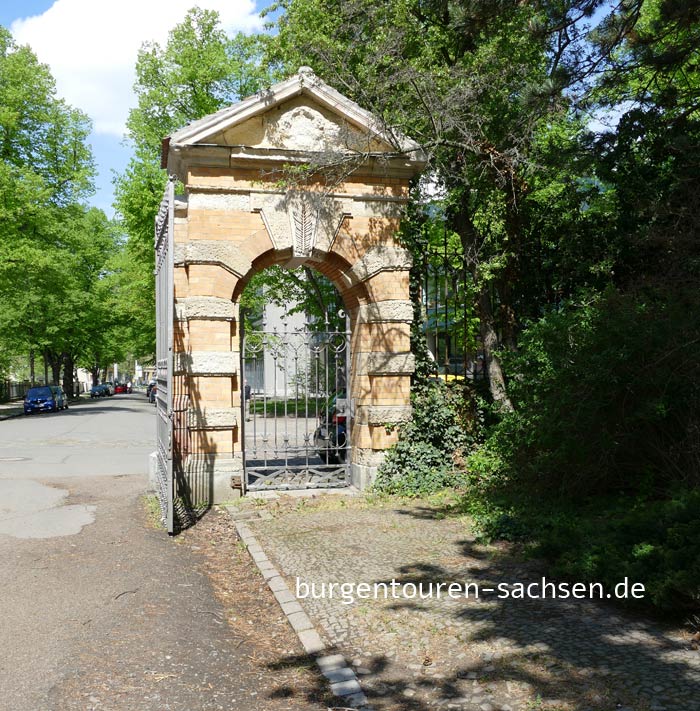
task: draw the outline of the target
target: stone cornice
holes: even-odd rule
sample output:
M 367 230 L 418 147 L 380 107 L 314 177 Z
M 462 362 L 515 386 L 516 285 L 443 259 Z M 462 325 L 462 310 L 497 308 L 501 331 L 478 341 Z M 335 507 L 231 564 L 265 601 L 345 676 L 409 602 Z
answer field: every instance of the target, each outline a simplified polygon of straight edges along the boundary
M 251 269 L 252 263 L 250 259 L 245 257 L 237 245 L 223 240 L 197 240 L 184 243 L 176 243 L 174 251 L 174 266 L 184 266 L 190 264 L 215 264 L 220 265 L 237 277 L 243 276 Z
M 346 272 L 356 281 L 364 281 L 383 271 L 405 271 L 410 269 L 412 265 L 412 259 L 410 253 L 402 247 L 380 244 L 373 247 Z M 411 306 L 411 321 L 413 315 Z
M 357 408 L 357 413 L 356 420 L 358 424 L 379 425 L 394 425 L 406 423 L 411 419 L 412 409 L 410 405 L 398 406 L 388 406 L 370 405 Z
M 284 165 L 298 165 L 309 164 L 318 165 L 320 171 L 331 159 L 328 152 L 298 151 L 237 146 L 194 145 L 179 146 L 171 145 L 169 150 L 168 171 L 185 183 L 187 170 L 194 167 L 217 167 L 229 169 L 237 167 L 269 172 Z M 357 166 L 353 167 L 352 175 L 359 178 L 381 176 L 410 179 L 417 173 L 416 163 L 411 154 L 393 153 L 369 153 L 357 155 Z
M 415 356 L 411 353 L 371 352 L 358 354 L 356 362 L 356 374 L 360 375 L 364 374 L 371 375 L 409 375 L 415 371 Z
M 178 299 L 175 304 L 175 318 L 180 321 L 201 319 L 214 320 L 235 321 L 237 317 L 237 306 L 232 301 L 218 297 L 202 296 L 197 296 Z
M 414 317 L 413 308 L 413 302 L 406 300 L 387 300 L 360 305 L 357 317 L 359 323 L 371 323 L 392 322 L 411 323 Z
M 204 410 L 190 409 L 188 412 L 188 427 L 193 430 L 232 429 L 237 427 L 238 408 L 205 408 Z
M 239 352 L 202 351 L 182 352 L 174 353 L 174 374 L 184 374 L 208 376 L 233 376 L 238 373 L 240 356 Z

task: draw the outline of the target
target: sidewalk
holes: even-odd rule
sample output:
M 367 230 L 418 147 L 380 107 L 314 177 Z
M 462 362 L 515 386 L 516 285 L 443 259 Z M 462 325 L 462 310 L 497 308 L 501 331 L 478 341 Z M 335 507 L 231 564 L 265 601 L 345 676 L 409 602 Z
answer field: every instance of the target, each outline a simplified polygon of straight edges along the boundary
M 245 521 L 292 591 L 311 592 L 296 583 L 314 584 L 317 596 L 325 582 L 325 599 L 298 599 L 327 646 L 326 653 L 338 652 L 351 662 L 374 711 L 401 710 L 421 711 L 436 708 L 488 711 L 555 710 L 685 711 L 696 706 L 700 687 L 700 652 L 692 650 L 685 632 L 629 614 L 607 603 L 589 600 L 499 600 L 495 594 L 482 594 L 479 599 L 362 599 L 346 605 L 336 587 L 334 599 L 328 597 L 328 583 L 359 585 L 380 583 L 421 584 L 426 591 L 429 583 L 473 583 L 496 590 L 499 583 L 540 581 L 544 571 L 511 557 L 505 548 L 477 545 L 466 522 L 425 505 L 367 506 L 362 496 L 350 501 L 328 496 L 314 501 L 271 501 L 257 507 L 265 516 Z
M 0 403 L 0 420 L 10 419 L 11 418 L 21 416 L 24 414 L 22 400 L 18 401 L 14 401 L 7 403 Z
M 51 481 L 52 486 L 70 491 L 66 506 L 85 505 L 95 510 L 95 520 L 74 535 L 46 534 L 41 537 L 17 537 L 6 532 L 0 536 L 0 578 L 3 582 L 2 605 L 7 624 L 0 626 L 0 647 L 4 651 L 0 668 L 1 710 L 21 711 L 327 711 L 332 700 L 324 680 L 308 660 L 272 595 L 262 588 L 262 581 L 246 552 L 237 545 L 230 518 L 212 511 L 195 527 L 172 539 L 154 525 L 142 499 L 144 475 L 123 474 L 112 477 L 73 477 Z

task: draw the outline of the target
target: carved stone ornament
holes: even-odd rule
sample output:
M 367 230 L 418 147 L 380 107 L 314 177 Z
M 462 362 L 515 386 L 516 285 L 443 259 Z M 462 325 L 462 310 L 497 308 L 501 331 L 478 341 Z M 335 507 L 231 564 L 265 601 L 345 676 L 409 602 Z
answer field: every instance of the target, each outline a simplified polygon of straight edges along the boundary
M 315 244 L 315 238 L 318 221 L 318 211 L 313 209 L 308 200 L 303 197 L 300 200 L 300 205 L 293 207 L 289 210 L 292 220 L 292 231 L 294 236 L 293 243 L 293 256 L 306 258 L 310 257 Z
M 325 251 L 329 250 L 345 218 L 351 216 L 352 200 L 333 198 L 314 191 L 290 191 L 285 194 L 251 194 L 251 206 L 253 211 L 260 213 L 276 249 L 280 250 L 292 248 L 293 257 L 299 259 L 308 259 L 316 248 Z

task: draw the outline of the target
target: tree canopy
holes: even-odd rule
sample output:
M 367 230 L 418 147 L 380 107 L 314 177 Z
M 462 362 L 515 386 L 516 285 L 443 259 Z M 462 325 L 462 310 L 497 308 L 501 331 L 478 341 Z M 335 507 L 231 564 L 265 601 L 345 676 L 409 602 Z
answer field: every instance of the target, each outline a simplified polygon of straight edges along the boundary
M 32 358 L 43 356 L 51 368 L 54 382 L 64 368 L 66 389 L 72 391 L 73 366 L 103 336 L 95 321 L 108 321 L 107 304 L 96 295 L 117 245 L 118 234 L 101 211 L 86 207 L 86 201 L 93 191 L 94 163 L 87 140 L 91 127 L 86 115 L 57 98 L 54 81 L 47 67 L 39 63 L 30 48 L 16 45 L 5 28 L 0 27 L 0 218 L 2 226 L 0 245 L 0 340 L 5 368 L 9 366 L 9 354 L 27 354 Z

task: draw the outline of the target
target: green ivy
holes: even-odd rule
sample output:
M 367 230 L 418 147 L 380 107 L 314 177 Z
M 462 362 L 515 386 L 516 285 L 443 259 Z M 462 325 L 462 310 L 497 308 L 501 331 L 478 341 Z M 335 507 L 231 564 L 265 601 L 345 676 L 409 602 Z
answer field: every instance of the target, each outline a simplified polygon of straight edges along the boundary
M 374 484 L 374 489 L 379 492 L 409 496 L 425 495 L 447 487 L 461 486 L 465 483 L 464 457 L 473 445 L 476 420 L 474 407 L 469 407 L 470 398 L 465 398 L 462 386 L 458 384 L 446 384 L 437 378 L 424 385 L 416 385 L 412 394 L 413 416 L 410 422 L 401 427 L 397 444 L 388 451 Z

